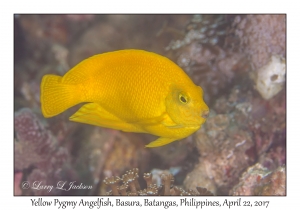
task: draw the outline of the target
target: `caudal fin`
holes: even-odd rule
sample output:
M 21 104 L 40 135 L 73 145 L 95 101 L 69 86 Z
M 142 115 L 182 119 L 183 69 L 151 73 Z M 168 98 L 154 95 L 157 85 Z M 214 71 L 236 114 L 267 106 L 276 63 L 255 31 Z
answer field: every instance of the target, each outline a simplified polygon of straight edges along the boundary
M 53 75 L 46 75 L 42 78 L 41 87 L 41 93 L 40 97 L 41 103 L 41 107 L 42 113 L 46 118 L 54 116 L 59 114 L 71 107 L 79 103 L 80 103 L 80 96 L 78 93 L 78 87 L 76 90 L 76 86 L 62 83 L 62 78 L 61 76 Z

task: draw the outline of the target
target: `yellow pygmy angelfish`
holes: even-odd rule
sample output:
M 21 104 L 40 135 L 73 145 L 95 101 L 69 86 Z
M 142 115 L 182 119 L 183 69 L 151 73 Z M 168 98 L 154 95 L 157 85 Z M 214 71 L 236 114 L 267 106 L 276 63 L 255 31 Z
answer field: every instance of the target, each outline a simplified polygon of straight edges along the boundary
M 205 121 L 210 110 L 203 100 L 203 91 L 200 86 L 196 86 L 182 69 L 169 59 L 160 55 L 142 50 L 129 49 L 99 54 L 91 57 L 84 60 L 67 72 L 64 76 L 50 75 L 46 75 L 42 78 L 41 87 L 41 109 L 44 117 L 52 117 L 61 113 L 73 106 L 83 102 L 87 102 L 77 112 L 70 117 L 71 121 L 78 122 L 120 130 L 127 132 L 149 133 L 160 137 L 145 147 L 156 147 L 165 145 L 177 140 L 183 139 L 198 130 Z

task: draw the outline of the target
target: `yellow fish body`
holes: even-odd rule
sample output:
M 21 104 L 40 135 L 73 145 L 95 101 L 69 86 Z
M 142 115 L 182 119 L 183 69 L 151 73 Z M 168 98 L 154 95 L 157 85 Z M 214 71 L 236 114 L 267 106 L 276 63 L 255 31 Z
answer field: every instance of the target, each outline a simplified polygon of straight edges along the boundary
M 71 107 L 82 102 L 87 102 L 74 114 L 70 118 L 70 120 L 129 132 L 149 133 L 161 137 L 146 146 L 147 147 L 158 147 L 186 137 L 198 130 L 204 122 L 210 110 L 203 100 L 203 91 L 201 87 L 195 85 L 183 70 L 169 59 L 154 53 L 141 50 L 133 50 L 123 50 L 99 54 L 82 61 L 74 67 L 63 76 L 51 75 L 46 75 L 42 78 L 41 87 L 41 107 L 44 117 L 51 117 L 59 114 Z

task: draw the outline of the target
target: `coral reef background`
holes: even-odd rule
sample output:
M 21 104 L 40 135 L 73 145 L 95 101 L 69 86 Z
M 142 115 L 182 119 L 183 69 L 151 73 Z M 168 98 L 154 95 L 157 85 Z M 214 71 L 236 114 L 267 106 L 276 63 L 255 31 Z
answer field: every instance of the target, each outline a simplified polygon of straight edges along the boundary
M 200 189 L 206 189 L 216 195 L 286 195 L 286 64 L 286 15 L 73 15 L 15 15 L 14 20 L 14 178 L 14 195 L 105 195 L 112 190 L 104 181 L 114 181 L 112 177 L 120 177 L 121 181 L 126 184 L 124 179 L 134 167 L 136 185 L 145 190 L 140 195 L 152 194 L 153 189 L 142 174 L 151 171 L 152 182 L 158 186 L 165 182 L 162 174 L 173 174 L 171 190 L 173 194 L 201 194 Z M 129 48 L 136 48 L 155 52 L 168 57 L 182 67 L 197 85 L 203 86 L 205 99 L 211 111 L 208 121 L 192 136 L 160 148 L 147 149 L 143 146 L 156 138 L 146 134 L 127 133 L 68 121 L 68 117 L 80 107 L 78 105 L 55 117 L 46 120 L 42 115 L 40 108 L 40 82 L 43 75 L 48 74 L 62 75 L 80 61 L 94 54 Z M 70 183 L 82 184 L 80 189 L 63 190 L 35 189 L 47 185 L 70 185 Z M 125 189 L 115 189 L 115 193 L 123 194 Z M 29 184 L 28 189 L 20 185 L 25 182 Z M 132 184 L 130 194 L 136 193 Z

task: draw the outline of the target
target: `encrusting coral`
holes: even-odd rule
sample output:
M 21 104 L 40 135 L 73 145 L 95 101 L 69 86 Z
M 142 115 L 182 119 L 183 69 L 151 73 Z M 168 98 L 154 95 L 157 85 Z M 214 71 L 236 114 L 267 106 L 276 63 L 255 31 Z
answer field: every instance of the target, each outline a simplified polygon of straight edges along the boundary
M 237 15 L 234 20 L 232 24 L 232 29 L 234 30 L 234 34 L 239 38 L 240 42 L 239 47 L 243 53 L 247 54 L 249 57 L 254 70 L 256 70 L 267 64 L 267 63 L 272 55 L 277 55 L 281 57 L 285 57 L 286 53 L 286 15 Z
M 139 171 L 138 168 L 134 168 L 134 169 L 127 171 L 121 178 L 117 176 L 110 177 L 106 177 L 103 182 L 111 188 L 111 190 L 107 192 L 107 195 L 123 195 L 127 196 L 132 195 L 136 196 L 138 195 L 142 196 L 151 195 L 157 196 L 164 195 L 188 195 L 209 196 L 214 195 L 205 188 L 197 187 L 197 191 L 195 191 L 190 189 L 186 191 L 180 187 L 174 186 L 174 176 L 171 174 L 165 174 L 165 173 L 161 175 L 162 183 L 163 184 L 159 185 L 153 184 L 152 177 L 152 173 L 144 173 L 143 177 L 146 183 L 146 188 L 142 190 L 138 181 L 139 175 L 138 176 Z M 121 186 L 119 183 L 122 181 Z

